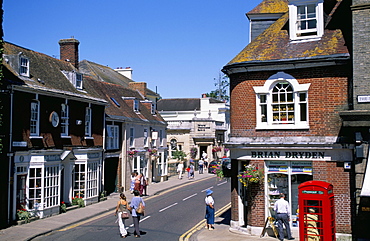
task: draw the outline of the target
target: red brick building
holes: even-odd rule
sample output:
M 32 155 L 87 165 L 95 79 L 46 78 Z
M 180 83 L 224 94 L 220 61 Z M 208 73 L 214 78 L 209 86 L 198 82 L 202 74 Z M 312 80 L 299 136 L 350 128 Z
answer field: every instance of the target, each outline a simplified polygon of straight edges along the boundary
M 317 180 L 329 182 L 334 186 L 335 200 L 336 232 L 345 236 L 352 233 L 352 226 L 354 210 L 351 195 L 353 188 L 350 181 L 352 176 L 347 164 L 353 162 L 353 141 L 348 141 L 342 128 L 342 122 L 339 112 L 349 109 L 352 68 L 350 55 L 351 49 L 351 38 L 347 35 L 351 30 L 351 15 L 342 13 L 350 13 L 350 1 L 303 1 L 265 0 L 247 14 L 251 24 L 251 42 L 233 59 L 222 70 L 230 77 L 231 135 L 226 147 L 231 149 L 232 169 L 232 227 L 245 230 L 256 235 L 260 234 L 268 216 L 274 216 L 273 206 L 280 192 L 285 193 L 291 207 L 293 232 L 297 232 L 296 214 L 298 209 L 298 185 L 306 181 Z M 246 187 L 238 180 L 248 164 L 263 171 L 262 180 L 258 183 L 252 183 Z

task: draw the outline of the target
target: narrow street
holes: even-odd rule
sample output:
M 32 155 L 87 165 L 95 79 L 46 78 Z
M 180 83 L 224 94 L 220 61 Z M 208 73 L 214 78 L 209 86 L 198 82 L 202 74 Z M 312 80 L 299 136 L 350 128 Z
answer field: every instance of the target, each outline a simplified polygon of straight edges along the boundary
M 141 236 L 141 240 L 149 240 L 153 241 L 160 240 L 177 240 L 184 233 L 200 221 L 204 219 L 205 209 L 204 201 L 205 195 L 205 190 L 209 188 L 215 191 L 213 195 L 216 205 L 216 210 L 224 206 L 230 202 L 230 183 L 224 180 L 220 181 L 213 177 L 212 179 L 202 180 L 178 188 L 169 192 L 165 191 L 157 195 L 144 199 L 147 206 L 145 215 L 141 220 L 140 225 L 140 229 L 144 232 Z M 33 240 L 54 240 L 58 241 L 67 240 L 121 240 L 118 228 L 118 223 L 115 223 L 116 219 L 112 211 L 99 217 L 95 217 L 80 225 L 75 225 L 62 230 L 56 231 L 44 236 L 39 237 Z M 129 232 L 133 234 L 133 229 L 132 218 L 125 221 Z M 132 235 L 127 238 L 134 238 Z

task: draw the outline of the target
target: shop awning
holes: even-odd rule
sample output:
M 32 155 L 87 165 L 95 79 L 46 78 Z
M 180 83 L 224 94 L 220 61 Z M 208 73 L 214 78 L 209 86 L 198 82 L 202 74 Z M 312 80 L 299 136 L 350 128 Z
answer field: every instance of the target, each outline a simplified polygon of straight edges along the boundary
M 369 149 L 367 161 L 367 165 L 366 167 L 365 174 L 363 182 L 363 186 L 361 190 L 360 196 L 366 196 L 370 197 L 370 159 L 370 149 Z

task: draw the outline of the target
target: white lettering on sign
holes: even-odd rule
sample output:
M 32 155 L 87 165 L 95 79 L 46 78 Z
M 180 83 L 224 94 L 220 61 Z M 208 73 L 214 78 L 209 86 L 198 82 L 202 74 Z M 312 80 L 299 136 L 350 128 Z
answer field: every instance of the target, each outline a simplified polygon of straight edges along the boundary
M 370 95 L 368 96 L 357 96 L 358 103 L 363 103 L 370 102 Z

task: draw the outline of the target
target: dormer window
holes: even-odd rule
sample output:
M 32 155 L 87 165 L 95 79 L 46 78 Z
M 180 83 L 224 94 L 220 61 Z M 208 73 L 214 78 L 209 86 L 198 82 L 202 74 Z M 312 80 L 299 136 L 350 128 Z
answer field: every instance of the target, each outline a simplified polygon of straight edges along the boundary
M 155 103 L 151 103 L 151 113 L 152 115 L 156 114 L 156 104 Z
M 29 77 L 29 59 L 23 56 L 20 56 L 20 65 L 19 74 L 23 76 Z
M 289 6 L 289 24 L 290 40 L 318 40 L 323 35 L 324 25 L 324 21 L 323 4 L 321 0 L 317 1 L 303 0 L 291 0 Z
M 78 73 L 76 73 L 75 78 L 75 87 L 78 89 L 82 89 L 83 87 L 83 78 L 82 74 Z
M 139 100 L 135 99 L 134 102 L 134 107 L 133 107 L 135 112 L 139 112 Z
M 62 72 L 66 77 L 74 86 L 76 89 L 81 90 L 83 89 L 83 75 L 74 71 L 66 71 L 62 70 Z

